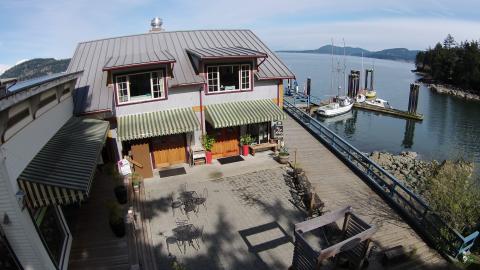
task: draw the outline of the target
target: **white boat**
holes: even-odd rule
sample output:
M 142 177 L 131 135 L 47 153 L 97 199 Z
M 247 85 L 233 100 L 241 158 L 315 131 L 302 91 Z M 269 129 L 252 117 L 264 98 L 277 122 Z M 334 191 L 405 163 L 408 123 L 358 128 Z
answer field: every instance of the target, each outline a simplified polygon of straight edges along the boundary
M 337 116 L 331 117 L 318 117 L 318 119 L 324 123 L 332 123 L 341 122 L 345 123 L 348 120 L 354 117 L 352 111 L 348 111 L 348 112 Z
M 389 103 L 389 102 L 383 99 L 377 98 L 376 99 L 370 100 L 366 100 L 365 103 L 369 105 L 375 106 L 383 108 L 393 108 Z
M 361 94 L 358 94 L 355 99 L 355 102 L 360 103 L 365 102 L 366 100 L 366 99 L 365 95 Z
M 316 112 L 319 115 L 325 117 L 331 117 L 343 114 L 348 112 L 352 109 L 354 101 L 348 97 L 344 96 L 342 96 L 334 98 L 333 102 L 330 103 L 326 105 L 319 107 Z

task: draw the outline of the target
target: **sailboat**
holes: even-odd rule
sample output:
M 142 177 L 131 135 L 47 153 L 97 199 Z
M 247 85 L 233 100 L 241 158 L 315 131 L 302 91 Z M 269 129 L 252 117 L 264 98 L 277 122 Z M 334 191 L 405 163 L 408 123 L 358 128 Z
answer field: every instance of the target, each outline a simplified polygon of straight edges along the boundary
M 345 95 L 340 96 L 341 87 L 339 84 L 337 92 L 337 96 L 332 99 L 328 104 L 319 107 L 316 112 L 317 114 L 323 117 L 331 117 L 340 115 L 348 112 L 353 108 L 354 100 L 350 98 Z M 344 60 L 343 75 L 344 87 L 346 83 L 345 71 L 346 67 L 345 60 L 345 41 L 344 44 Z M 334 48 L 332 39 L 332 72 L 331 87 L 333 87 L 333 48 Z M 337 74 L 340 74 L 340 69 L 341 68 L 337 67 Z

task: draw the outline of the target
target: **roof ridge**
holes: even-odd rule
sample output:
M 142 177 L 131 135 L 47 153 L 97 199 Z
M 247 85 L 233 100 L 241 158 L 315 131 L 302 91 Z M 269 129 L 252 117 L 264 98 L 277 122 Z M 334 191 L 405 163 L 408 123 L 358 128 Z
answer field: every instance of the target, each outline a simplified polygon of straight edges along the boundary
M 107 38 L 103 38 L 86 41 L 79 42 L 78 45 L 83 44 L 95 42 L 108 40 L 112 39 L 123 38 L 141 36 L 148 35 L 152 35 L 168 33 L 188 32 L 192 32 L 213 31 L 247 31 L 254 32 L 250 29 L 198 29 L 194 30 L 182 30 L 168 31 L 150 32 L 138 34 L 133 34 L 121 36 L 111 37 Z

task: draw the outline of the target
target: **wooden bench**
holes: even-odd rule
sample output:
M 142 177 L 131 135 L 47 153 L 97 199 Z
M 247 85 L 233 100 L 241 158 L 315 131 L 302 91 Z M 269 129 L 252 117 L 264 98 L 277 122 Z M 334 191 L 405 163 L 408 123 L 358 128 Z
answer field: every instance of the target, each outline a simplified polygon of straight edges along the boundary
M 272 143 L 263 143 L 259 144 L 251 145 L 249 146 L 252 156 L 254 156 L 256 151 L 259 151 L 271 149 L 273 151 L 276 149 L 277 145 L 278 144 Z

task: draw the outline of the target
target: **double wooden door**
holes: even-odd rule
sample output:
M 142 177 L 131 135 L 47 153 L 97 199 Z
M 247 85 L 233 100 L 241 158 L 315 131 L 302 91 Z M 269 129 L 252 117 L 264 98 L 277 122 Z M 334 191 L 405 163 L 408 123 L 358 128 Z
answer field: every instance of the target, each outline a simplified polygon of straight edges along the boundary
M 155 167 L 166 167 L 174 164 L 183 163 L 187 162 L 186 153 L 186 143 L 185 134 L 177 134 L 171 135 L 163 136 L 152 139 L 152 150 Z
M 212 158 L 219 158 L 237 155 L 239 155 L 239 127 L 227 127 L 229 128 L 212 129 L 206 133 L 214 136 L 216 141 L 212 149 Z

